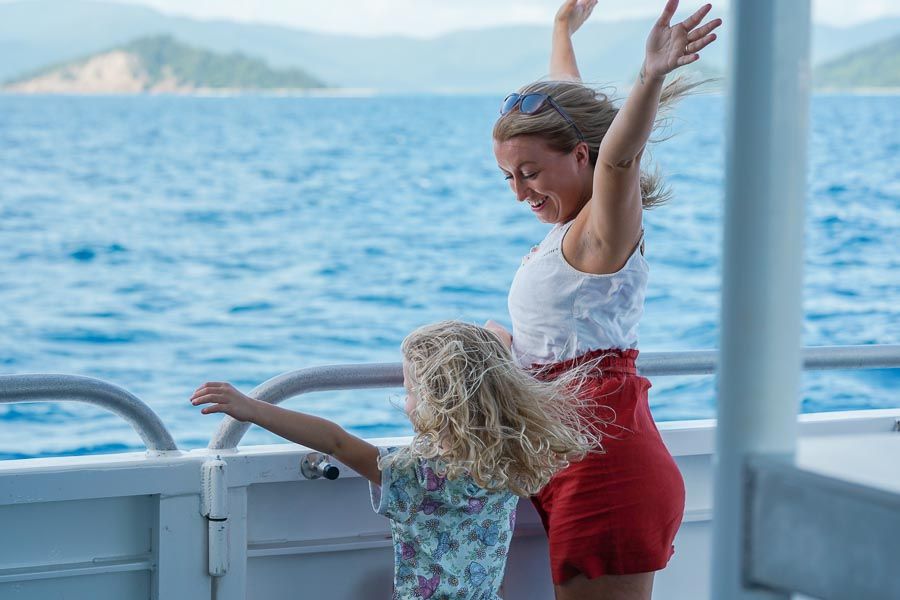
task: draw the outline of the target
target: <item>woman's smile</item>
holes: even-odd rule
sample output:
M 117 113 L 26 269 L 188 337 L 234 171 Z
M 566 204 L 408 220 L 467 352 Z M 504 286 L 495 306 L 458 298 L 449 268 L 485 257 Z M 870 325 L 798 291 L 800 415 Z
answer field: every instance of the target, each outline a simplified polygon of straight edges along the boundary
M 528 203 L 534 211 L 539 211 L 543 207 L 547 199 L 548 198 L 544 197 L 539 199 L 528 199 L 527 201 Z

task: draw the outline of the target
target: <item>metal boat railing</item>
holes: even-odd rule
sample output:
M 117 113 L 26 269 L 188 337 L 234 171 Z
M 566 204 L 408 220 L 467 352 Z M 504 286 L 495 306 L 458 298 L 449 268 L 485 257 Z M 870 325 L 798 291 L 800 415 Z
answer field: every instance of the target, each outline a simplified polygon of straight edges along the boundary
M 148 450 L 160 452 L 178 450 L 176 443 L 157 414 L 140 399 L 123 388 L 102 380 L 82 376 L 51 374 L 24 374 L 20 375 L 0 375 L 0 404 L 5 403 L 47 401 L 73 401 L 91 404 L 115 413 L 129 423 L 141 438 Z
M 401 363 L 383 363 L 379 364 L 351 364 L 301 369 L 280 375 L 265 382 L 250 392 L 249 396 L 274 404 L 310 392 L 402 386 L 403 380 Z M 803 370 L 816 370 L 900 368 L 900 345 L 867 345 L 862 346 L 807 347 L 803 349 Z M 718 363 L 718 352 L 713 350 L 674 352 L 649 352 L 641 354 L 637 360 L 638 371 L 645 376 L 699 375 L 715 373 Z M 234 450 L 250 426 L 226 416 L 207 447 L 218 450 Z
M 23 374 L 19 375 L 0 375 L 0 403 L 51 401 L 71 401 L 88 403 L 113 412 L 128 422 L 136 431 L 149 451 L 158 452 L 178 450 L 176 443 L 158 415 L 144 402 L 123 388 L 98 379 L 72 375 L 44 374 Z M 401 363 L 375 363 L 335 365 L 301 369 L 276 376 L 253 389 L 249 396 L 274 404 L 308 393 L 323 391 L 401 387 L 403 380 Z M 900 368 L 900 345 L 867 345 L 863 346 L 810 347 L 803 349 L 803 369 L 809 370 Z M 637 361 L 638 370 L 644 376 L 702 375 L 715 373 L 718 363 L 718 352 L 713 350 L 674 352 L 649 352 L 641 354 Z M 234 450 L 250 425 L 226 416 L 208 445 L 211 450 Z
M 312 392 L 325 391 L 399 387 L 403 385 L 403 376 L 401 363 L 375 363 L 373 364 L 348 364 L 306 368 L 282 374 L 270 379 L 253 389 L 248 395 L 254 398 L 273 404 L 278 404 L 287 399 Z M 209 449 L 234 449 L 251 425 L 226 416 L 208 445 Z

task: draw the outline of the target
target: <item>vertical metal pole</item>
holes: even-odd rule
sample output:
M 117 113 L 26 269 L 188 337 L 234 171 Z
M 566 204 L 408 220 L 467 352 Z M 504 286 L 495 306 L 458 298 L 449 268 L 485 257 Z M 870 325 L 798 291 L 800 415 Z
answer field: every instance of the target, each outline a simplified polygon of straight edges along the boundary
M 717 445 L 715 468 L 712 598 L 734 600 L 786 598 L 771 592 L 743 589 L 743 486 L 745 457 L 755 452 L 792 456 L 795 450 L 801 359 L 803 229 L 806 172 L 806 139 L 808 127 L 810 0 L 733 0 L 729 29 L 732 37 L 729 97 L 721 355 L 719 377 Z

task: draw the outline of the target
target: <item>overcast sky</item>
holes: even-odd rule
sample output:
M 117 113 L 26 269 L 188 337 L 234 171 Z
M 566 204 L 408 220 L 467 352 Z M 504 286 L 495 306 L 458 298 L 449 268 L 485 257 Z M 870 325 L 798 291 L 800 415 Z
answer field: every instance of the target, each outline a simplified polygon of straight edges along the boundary
M 167 13 L 203 19 L 221 19 L 276 24 L 308 30 L 346 33 L 371 36 L 393 34 L 421 37 L 429 37 L 452 30 L 469 29 L 504 24 L 549 23 L 561 0 L 246 0 L 112 0 L 117 2 L 146 5 Z M 812 0 L 815 21 L 832 25 L 849 25 L 886 16 L 900 16 L 900 0 Z M 592 19 L 612 20 L 655 15 L 664 4 L 664 0 L 601 0 Z M 685 9 L 701 6 L 703 0 L 681 2 Z M 715 8 L 727 9 L 727 0 L 714 1 Z

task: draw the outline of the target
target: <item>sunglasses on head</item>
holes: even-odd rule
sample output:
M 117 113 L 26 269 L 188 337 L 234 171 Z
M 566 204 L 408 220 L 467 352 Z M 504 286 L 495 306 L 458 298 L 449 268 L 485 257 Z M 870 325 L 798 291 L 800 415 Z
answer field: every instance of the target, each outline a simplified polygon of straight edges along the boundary
M 506 97 L 501 106 L 500 113 L 503 116 L 518 108 L 519 112 L 526 115 L 533 115 L 539 113 L 548 105 L 552 107 L 575 131 L 579 140 L 583 142 L 585 141 L 584 137 L 575 123 L 553 99 L 550 95 L 542 93 L 530 93 L 522 95 L 515 93 L 511 93 Z

